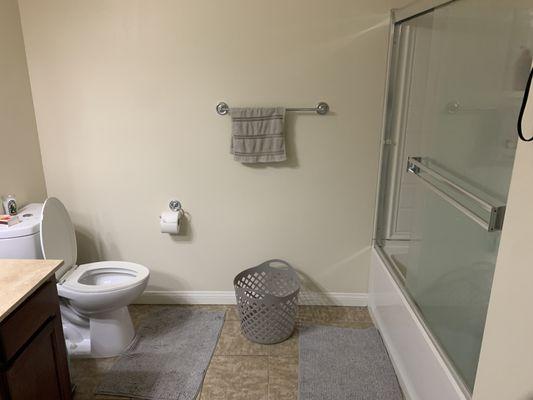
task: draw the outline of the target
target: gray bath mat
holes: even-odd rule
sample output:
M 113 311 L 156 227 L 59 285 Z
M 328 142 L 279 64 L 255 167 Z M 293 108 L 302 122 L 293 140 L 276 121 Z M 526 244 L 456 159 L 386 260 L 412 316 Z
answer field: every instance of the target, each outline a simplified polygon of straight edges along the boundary
M 299 400 L 402 400 L 403 397 L 394 370 L 378 331 L 374 328 L 363 329 L 341 328 L 325 326 L 304 326 L 300 328 L 299 345 Z
M 110 370 L 106 372 L 95 393 L 100 394 L 115 395 L 142 399 L 167 400 L 194 400 L 198 394 L 219 337 L 224 320 L 225 312 L 194 310 L 172 307 L 166 307 L 149 315 L 138 330 L 138 338 L 135 344 L 119 358 Z

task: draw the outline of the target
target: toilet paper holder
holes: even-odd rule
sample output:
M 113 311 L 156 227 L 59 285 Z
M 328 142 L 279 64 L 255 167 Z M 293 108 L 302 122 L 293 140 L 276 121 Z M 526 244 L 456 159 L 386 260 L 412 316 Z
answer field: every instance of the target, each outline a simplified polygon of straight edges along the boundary
M 172 235 L 176 235 L 180 233 L 182 218 L 185 213 L 179 200 L 173 200 L 169 202 L 169 207 L 170 211 L 165 211 L 161 213 L 160 218 L 160 225 L 161 233 L 167 233 Z

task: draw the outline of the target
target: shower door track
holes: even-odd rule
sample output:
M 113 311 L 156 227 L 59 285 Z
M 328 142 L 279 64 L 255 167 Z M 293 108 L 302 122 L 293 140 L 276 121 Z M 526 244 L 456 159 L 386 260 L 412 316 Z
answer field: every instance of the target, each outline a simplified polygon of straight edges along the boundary
M 431 11 L 437 8 L 448 4 L 458 0 L 419 0 L 410 5 L 408 5 L 402 8 L 393 10 L 393 23 L 398 23 L 406 21 L 410 19 Z

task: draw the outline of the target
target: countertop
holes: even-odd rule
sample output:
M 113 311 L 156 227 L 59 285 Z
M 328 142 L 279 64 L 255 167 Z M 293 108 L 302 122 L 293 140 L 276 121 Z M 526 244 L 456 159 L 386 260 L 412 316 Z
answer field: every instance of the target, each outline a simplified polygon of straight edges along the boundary
M 11 312 L 34 292 L 44 282 L 50 278 L 63 263 L 61 260 L 20 260 L 0 259 L 0 322 L 4 320 Z

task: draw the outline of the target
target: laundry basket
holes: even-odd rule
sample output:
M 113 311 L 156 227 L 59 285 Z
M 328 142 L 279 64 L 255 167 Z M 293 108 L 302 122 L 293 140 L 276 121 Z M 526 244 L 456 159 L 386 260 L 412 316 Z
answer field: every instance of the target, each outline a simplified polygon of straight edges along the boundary
M 241 322 L 241 330 L 245 337 L 254 342 L 265 344 L 271 344 L 280 342 L 291 336 L 295 327 L 298 308 L 298 297 L 300 286 L 298 277 L 294 269 L 284 260 L 272 259 L 252 268 L 244 270 L 235 277 L 234 282 L 238 310 Z M 275 267 L 271 264 L 283 264 L 283 267 Z

